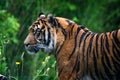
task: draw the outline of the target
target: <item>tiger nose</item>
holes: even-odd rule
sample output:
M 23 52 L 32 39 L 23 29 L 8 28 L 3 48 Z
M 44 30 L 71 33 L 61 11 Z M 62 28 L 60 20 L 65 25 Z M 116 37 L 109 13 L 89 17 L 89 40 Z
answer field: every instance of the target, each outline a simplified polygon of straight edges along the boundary
M 31 44 L 28 43 L 23 45 L 25 45 L 25 47 L 27 47 Z
M 28 42 L 24 41 L 25 48 L 26 47 L 27 47 L 31 44 Z

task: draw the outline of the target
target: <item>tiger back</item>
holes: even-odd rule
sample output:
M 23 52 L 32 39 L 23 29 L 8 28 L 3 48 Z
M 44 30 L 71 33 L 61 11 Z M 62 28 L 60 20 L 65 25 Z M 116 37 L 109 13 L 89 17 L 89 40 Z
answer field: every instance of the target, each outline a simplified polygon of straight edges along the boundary
M 52 14 L 50 14 L 46 17 L 43 13 L 41 13 L 37 20 L 31 25 L 29 29 L 29 33 L 24 42 L 25 46 L 26 49 L 28 53 L 32 53 L 32 54 L 36 53 L 40 50 L 49 54 L 51 54 L 55 56 L 57 64 L 58 76 L 59 80 L 119 80 L 120 76 L 120 33 L 120 29 L 114 31 L 103 33 L 97 34 L 99 33 L 95 33 L 80 25 L 68 19 L 59 17 L 53 17 Z

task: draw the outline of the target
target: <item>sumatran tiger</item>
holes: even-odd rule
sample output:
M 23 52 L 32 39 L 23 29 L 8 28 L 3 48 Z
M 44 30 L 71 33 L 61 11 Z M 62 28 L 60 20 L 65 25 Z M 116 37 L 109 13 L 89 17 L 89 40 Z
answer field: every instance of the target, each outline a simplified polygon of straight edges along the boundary
M 36 53 L 40 50 L 49 54 L 51 54 L 55 56 L 57 64 L 58 77 L 59 79 L 57 80 L 120 80 L 120 29 L 114 31 L 103 33 L 95 33 L 80 25 L 68 19 L 60 17 L 55 17 L 51 14 L 48 14 L 48 16 L 46 16 L 42 13 L 41 13 L 38 18 L 29 28 L 29 33 L 24 42 L 25 47 L 27 51 L 27 52 L 32 54 Z

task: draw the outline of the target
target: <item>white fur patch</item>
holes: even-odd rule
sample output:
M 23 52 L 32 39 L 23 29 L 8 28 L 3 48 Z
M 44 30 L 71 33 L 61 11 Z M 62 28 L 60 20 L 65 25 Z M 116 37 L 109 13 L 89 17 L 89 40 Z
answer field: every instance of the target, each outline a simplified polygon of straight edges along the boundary
M 47 17 L 44 15 L 40 15 L 40 17 L 41 19 Z
M 81 79 L 79 80 L 92 80 L 91 77 L 90 77 L 86 75 L 87 76 L 85 76 Z

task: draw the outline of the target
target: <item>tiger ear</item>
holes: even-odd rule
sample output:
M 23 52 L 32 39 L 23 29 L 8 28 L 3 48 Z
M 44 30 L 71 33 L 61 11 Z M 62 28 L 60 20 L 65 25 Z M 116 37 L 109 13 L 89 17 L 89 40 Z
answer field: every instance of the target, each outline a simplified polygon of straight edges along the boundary
M 52 23 L 54 19 L 53 15 L 52 14 L 48 14 L 47 19 L 48 17 L 49 22 Z
M 44 13 L 42 12 L 38 14 L 40 15 L 38 16 L 41 20 L 42 19 L 46 17 Z
M 56 26 L 55 23 L 55 19 L 52 14 L 48 14 L 47 19 L 48 17 L 49 23 L 50 23 L 54 25 L 55 26 Z

